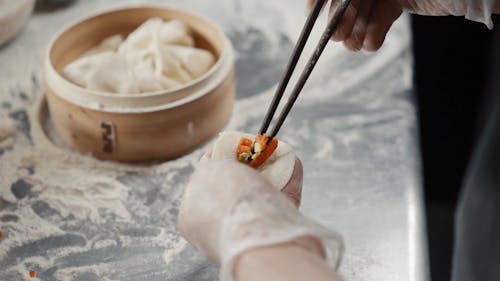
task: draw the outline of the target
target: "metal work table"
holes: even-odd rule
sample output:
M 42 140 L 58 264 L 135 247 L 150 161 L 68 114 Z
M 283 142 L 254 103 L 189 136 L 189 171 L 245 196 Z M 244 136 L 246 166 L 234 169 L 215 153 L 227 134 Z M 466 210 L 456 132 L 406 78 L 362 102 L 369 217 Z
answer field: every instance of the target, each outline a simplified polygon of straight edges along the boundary
M 238 100 L 228 130 L 252 132 L 257 130 L 305 17 L 305 0 L 201 1 L 123 1 L 86 0 L 58 9 L 37 11 L 21 34 L 0 49 L 0 120 L 10 119 L 16 129 L 9 138 L 0 142 L 0 229 L 5 234 L 0 240 L 0 280 L 11 281 L 29 279 L 27 271 L 36 270 L 38 280 L 217 280 L 217 268 L 181 239 L 176 230 L 176 218 L 180 195 L 189 175 L 205 146 L 182 158 L 148 167 L 137 167 L 99 161 L 53 145 L 52 150 L 67 156 L 64 163 L 36 160 L 43 153 L 39 134 L 40 128 L 33 110 L 43 94 L 43 57 L 49 40 L 62 25 L 100 9 L 119 5 L 153 3 L 185 7 L 202 13 L 219 23 L 232 41 L 236 51 L 237 95 Z M 334 42 L 329 45 L 282 130 L 280 138 L 292 145 L 303 162 L 305 172 L 302 211 L 309 217 L 343 235 L 347 248 L 340 270 L 346 280 L 428 281 L 427 255 L 424 227 L 419 154 L 417 143 L 415 108 L 412 100 L 410 36 L 407 17 L 402 17 L 389 35 L 385 46 L 376 54 L 350 53 Z M 50 175 L 53 168 L 69 174 L 88 170 L 89 181 L 94 177 L 118 182 L 125 192 L 122 198 L 111 198 L 100 205 L 95 199 L 74 213 L 61 204 L 56 204 L 56 185 Z M 68 193 L 68 204 L 79 204 L 79 199 Z M 318 32 L 325 23 L 324 18 L 318 22 Z M 98 209 L 94 213 L 86 207 Z M 83 191 L 82 198 L 90 196 Z

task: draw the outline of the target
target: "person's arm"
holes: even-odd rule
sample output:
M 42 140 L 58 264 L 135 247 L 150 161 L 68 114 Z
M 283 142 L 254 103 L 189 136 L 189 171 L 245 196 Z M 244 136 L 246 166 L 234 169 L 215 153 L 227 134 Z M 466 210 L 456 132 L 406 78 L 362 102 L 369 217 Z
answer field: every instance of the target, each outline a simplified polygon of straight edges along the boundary
M 235 268 L 235 276 L 238 281 L 259 281 L 263 280 L 284 281 L 302 281 L 306 280 L 325 281 L 342 281 L 341 277 L 329 266 L 325 262 L 319 250 L 307 249 L 302 246 L 295 243 L 286 243 L 279 245 L 254 249 L 243 254 L 236 263 Z
M 493 27 L 490 17 L 491 13 L 500 13 L 500 0 L 480 0 L 474 1 L 456 0 L 358 0 L 353 0 L 347 8 L 332 38 L 335 41 L 339 41 L 343 42 L 346 48 L 353 51 L 357 51 L 363 49 L 369 51 L 377 51 L 382 45 L 386 36 L 392 25 L 404 11 L 422 15 L 443 16 L 449 15 L 460 16 L 465 16 L 469 19 L 486 24 L 489 28 Z M 332 0 L 330 11 L 334 11 L 338 6 L 339 0 Z M 308 7 L 312 7 L 316 0 L 308 0 Z
M 500 14 L 500 0 L 496 0 L 495 3 L 493 11 L 494 14 Z
M 334 232 L 303 216 L 296 207 L 300 201 L 300 193 L 302 182 L 302 169 L 298 161 L 289 182 L 284 187 L 288 192 L 282 193 L 257 171 L 234 160 L 214 160 L 206 159 L 197 166 L 186 188 L 179 211 L 179 228 L 183 237 L 212 260 L 221 266 L 220 280 L 254 281 L 271 280 L 340 280 L 335 273 L 339 265 L 344 250 L 342 238 Z

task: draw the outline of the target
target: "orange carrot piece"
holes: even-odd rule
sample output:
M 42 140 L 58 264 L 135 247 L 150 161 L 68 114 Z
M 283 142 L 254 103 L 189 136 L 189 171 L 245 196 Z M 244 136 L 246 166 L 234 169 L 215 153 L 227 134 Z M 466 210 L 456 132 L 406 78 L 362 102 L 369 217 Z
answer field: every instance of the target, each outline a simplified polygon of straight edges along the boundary
M 36 271 L 33 271 L 33 270 L 29 272 L 29 276 L 32 278 L 35 278 L 36 276 Z
M 237 152 L 237 156 L 244 152 L 250 152 L 253 144 L 252 140 L 251 140 L 247 138 L 243 137 L 240 139 L 240 143 L 238 145 Z
M 267 141 L 268 137 L 264 135 L 265 138 L 259 138 L 260 135 L 257 136 L 257 141 L 265 140 L 264 143 L 263 150 L 258 157 L 250 162 L 249 165 L 254 168 L 257 168 L 261 166 L 272 154 L 276 149 L 278 145 L 278 139 L 274 138 L 266 145 L 265 145 Z
M 260 144 L 261 145 L 263 150 L 265 150 L 265 149 L 267 145 L 268 139 L 269 139 L 267 135 L 260 135 L 260 134 L 256 136 L 256 142 Z
M 241 138 L 237 148 L 236 154 L 236 158 L 245 163 L 250 165 L 251 167 L 256 168 L 260 167 L 272 154 L 276 149 L 278 145 L 278 140 L 274 137 L 268 144 L 269 137 L 266 135 L 262 135 L 258 134 L 255 139 L 255 143 L 259 143 L 259 152 L 253 152 L 254 145 L 254 141 L 248 138 L 244 137 Z M 247 153 L 247 155 L 252 156 L 256 156 L 256 158 L 248 162 L 247 160 L 243 161 L 243 159 L 249 159 L 247 158 L 239 158 L 243 153 Z

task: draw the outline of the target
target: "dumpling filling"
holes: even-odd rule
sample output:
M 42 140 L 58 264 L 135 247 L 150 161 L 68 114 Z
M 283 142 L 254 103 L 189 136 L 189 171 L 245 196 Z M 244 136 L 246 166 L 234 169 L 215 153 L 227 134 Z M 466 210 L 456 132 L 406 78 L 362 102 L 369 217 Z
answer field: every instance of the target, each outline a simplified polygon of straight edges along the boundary
M 269 140 L 269 136 L 260 134 L 256 136 L 255 141 L 245 137 L 241 138 L 237 148 L 236 156 L 238 160 L 243 163 L 247 164 L 254 168 L 260 167 L 272 154 L 278 146 L 278 140 L 275 138 Z

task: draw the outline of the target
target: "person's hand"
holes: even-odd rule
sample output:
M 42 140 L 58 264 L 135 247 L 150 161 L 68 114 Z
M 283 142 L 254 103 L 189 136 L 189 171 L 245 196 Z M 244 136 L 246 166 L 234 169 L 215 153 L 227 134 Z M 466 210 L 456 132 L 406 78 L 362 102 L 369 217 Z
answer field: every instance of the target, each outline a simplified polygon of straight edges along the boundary
M 300 206 L 301 200 L 302 187 L 303 175 L 303 167 L 300 159 L 296 157 L 295 160 L 295 164 L 294 169 L 290 178 L 288 182 L 285 186 L 281 188 L 281 192 L 288 197 L 297 208 Z M 202 157 L 200 161 L 202 162 L 207 161 L 212 159 L 211 155 L 211 151 L 207 151 Z
M 280 198 L 278 190 L 272 186 L 255 170 L 236 161 L 217 161 L 211 160 L 211 153 L 207 152 L 202 158 L 190 180 L 183 196 L 179 217 L 179 224 L 181 232 L 190 241 L 194 241 L 205 254 L 215 261 L 219 261 L 219 253 L 212 248 L 213 239 L 205 234 L 211 232 L 205 230 L 220 228 L 219 221 L 213 221 L 210 217 L 216 220 L 220 219 L 227 212 L 226 208 L 229 208 L 243 191 L 249 192 L 249 196 L 265 196 L 269 194 L 274 194 L 269 199 L 274 201 L 274 197 Z M 302 166 L 300 160 L 296 158 L 296 164 L 291 178 L 282 190 L 282 194 L 293 203 L 294 207 L 299 207 L 302 187 Z M 203 203 L 217 204 L 204 207 Z M 285 211 L 290 208 L 286 205 L 281 211 Z M 202 208 L 211 209 L 205 213 Z
M 469 19 L 485 23 L 490 29 L 492 25 L 490 17 L 493 7 L 493 1 L 487 0 L 467 1 L 469 0 L 352 0 L 346 10 L 332 39 L 336 41 L 343 41 L 347 49 L 355 51 L 363 49 L 370 51 L 378 50 L 382 46 L 386 35 L 392 25 L 399 17 L 403 11 L 424 15 L 440 16 L 445 15 L 465 16 Z M 331 14 L 336 8 L 340 0 L 332 0 L 330 11 Z M 311 7 L 315 2 L 315 0 L 308 0 L 308 6 Z
M 297 157 L 296 159 L 294 169 L 291 177 L 289 181 L 281 191 L 287 198 L 291 200 L 294 205 L 298 208 L 301 202 L 302 187 L 303 177 L 303 169 L 301 161 Z
M 181 233 L 188 241 L 214 261 L 221 265 L 221 276 L 232 276 L 235 260 L 243 253 L 252 249 L 286 243 L 298 243 L 308 248 L 312 245 L 320 245 L 319 249 L 311 249 L 312 252 L 320 252 L 337 266 L 342 250 L 342 244 L 339 236 L 325 229 L 302 216 L 294 204 L 284 194 L 274 187 L 260 174 L 255 170 L 234 160 L 211 160 L 206 157 L 198 165 L 189 182 L 183 197 L 179 214 L 179 226 Z M 296 165 L 296 172 L 285 188 L 290 193 L 300 195 L 302 176 L 299 160 Z M 305 239 L 309 243 L 299 243 Z

